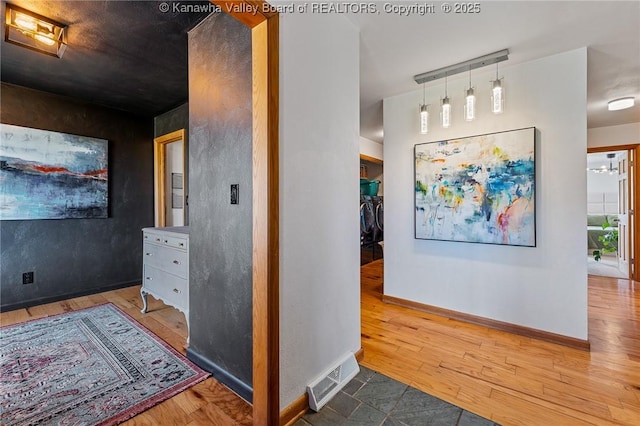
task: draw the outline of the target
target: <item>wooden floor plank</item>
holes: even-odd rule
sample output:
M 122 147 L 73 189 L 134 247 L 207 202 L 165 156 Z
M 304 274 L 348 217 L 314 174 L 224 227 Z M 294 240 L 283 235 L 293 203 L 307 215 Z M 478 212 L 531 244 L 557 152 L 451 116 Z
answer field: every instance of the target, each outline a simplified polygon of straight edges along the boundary
M 584 351 L 445 318 L 382 302 L 383 261 L 379 260 L 362 266 L 361 282 L 363 334 L 369 332 L 362 340 L 364 351 L 364 365 L 504 425 L 640 425 L 640 284 L 632 281 L 589 276 L 589 337 L 591 352 Z M 410 342 L 412 347 L 392 347 L 389 343 Z M 393 330 L 385 330 L 385 323 L 399 326 Z
M 632 281 L 589 276 L 589 337 L 591 352 L 582 351 L 446 318 L 382 302 L 383 262 L 375 261 L 361 268 L 362 347 L 366 350 L 361 364 L 504 425 L 639 425 L 640 418 L 640 284 Z M 214 379 L 210 378 L 123 424 L 128 426 L 165 424 L 208 425 L 248 425 L 252 423 L 250 405 Z M 142 302 L 137 286 L 112 291 L 0 314 L 0 324 L 7 325 L 105 303 L 112 302 L 184 354 L 186 345 L 186 321 L 183 314 L 149 296 L 149 313 L 140 313 Z
M 209 378 L 204 381 L 161 403 L 123 423 L 124 426 L 190 425 L 195 426 L 201 425 L 244 426 L 252 424 L 252 406 L 213 378 Z M 145 314 L 141 313 L 142 301 L 139 291 L 140 285 L 33 307 L 0 313 L 0 324 L 4 326 L 19 323 L 32 319 L 90 307 L 111 302 L 181 353 L 185 355 L 187 332 L 184 314 L 151 297 L 148 298 L 149 312 Z

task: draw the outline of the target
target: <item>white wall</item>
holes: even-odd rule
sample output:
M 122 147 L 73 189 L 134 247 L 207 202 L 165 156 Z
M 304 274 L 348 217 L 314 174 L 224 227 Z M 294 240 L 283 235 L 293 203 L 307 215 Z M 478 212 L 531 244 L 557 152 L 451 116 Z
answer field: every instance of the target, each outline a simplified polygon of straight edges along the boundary
M 640 122 L 636 123 L 633 123 L 615 126 L 594 128 L 588 129 L 587 138 L 588 146 L 589 148 L 636 144 L 640 143 Z
M 618 174 L 601 173 L 587 172 L 587 193 L 617 193 L 618 189 Z
M 381 160 L 383 160 L 383 145 L 369 139 L 360 136 L 360 154 L 361 154 Z
M 360 349 L 359 216 L 359 33 L 343 16 L 303 14 L 280 14 L 280 296 L 280 402 L 282 409 L 306 392 L 306 385 L 336 363 L 345 354 Z
M 495 68 L 472 73 L 478 99 L 478 118 L 473 122 L 463 122 L 461 106 L 468 75 L 449 80 L 449 94 L 454 104 L 454 120 L 451 129 L 442 129 L 437 123 L 437 102 L 443 91 L 442 84 L 427 87 L 427 100 L 432 102 L 430 134 L 419 135 L 418 116 L 415 111 L 422 94 L 420 90 L 384 100 L 385 218 L 385 294 L 430 305 L 587 340 L 587 278 L 585 249 L 586 243 L 586 49 L 577 50 L 518 65 L 499 67 L 505 78 L 506 112 L 496 117 L 489 112 L 489 82 L 494 76 Z M 536 154 L 536 193 L 537 247 L 533 248 L 422 240 L 414 240 L 414 197 L 413 144 L 521 128 L 535 126 L 538 131 Z
M 165 208 L 166 214 L 165 218 L 166 226 L 184 226 L 184 208 L 173 208 L 172 196 L 174 192 L 182 197 L 184 196 L 184 188 L 175 190 L 172 187 L 172 173 L 184 174 L 184 155 L 183 140 L 170 143 L 166 145 L 165 172 L 165 187 L 166 197 L 165 202 L 166 206 Z M 182 204 L 184 207 L 184 198 Z

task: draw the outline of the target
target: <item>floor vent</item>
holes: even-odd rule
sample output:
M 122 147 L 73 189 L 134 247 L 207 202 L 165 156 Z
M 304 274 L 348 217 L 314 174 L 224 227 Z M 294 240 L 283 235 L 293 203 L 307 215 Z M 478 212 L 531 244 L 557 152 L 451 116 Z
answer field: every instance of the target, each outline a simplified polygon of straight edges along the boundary
M 359 372 L 359 367 L 353 353 L 350 353 L 341 359 L 337 366 L 324 373 L 318 378 L 308 385 L 307 390 L 309 397 L 309 404 L 311 409 L 317 412 L 341 389 Z

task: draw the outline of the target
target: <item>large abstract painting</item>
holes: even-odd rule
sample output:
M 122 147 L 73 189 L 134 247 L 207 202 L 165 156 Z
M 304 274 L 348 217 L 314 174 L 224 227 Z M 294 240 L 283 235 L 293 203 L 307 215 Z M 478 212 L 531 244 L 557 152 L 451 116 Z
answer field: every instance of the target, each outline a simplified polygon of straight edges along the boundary
M 73 135 L 3 124 L 0 124 L 0 220 L 88 218 L 106 218 L 108 214 L 108 140 Z
M 535 247 L 535 127 L 517 130 L 415 145 L 415 238 L 428 239 Z

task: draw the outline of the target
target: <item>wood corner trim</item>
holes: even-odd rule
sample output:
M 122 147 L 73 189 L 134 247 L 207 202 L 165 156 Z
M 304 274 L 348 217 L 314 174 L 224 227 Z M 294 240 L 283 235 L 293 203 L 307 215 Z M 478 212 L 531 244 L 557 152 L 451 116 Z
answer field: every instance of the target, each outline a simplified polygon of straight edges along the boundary
M 359 363 L 363 361 L 364 357 L 364 348 L 361 347 L 358 351 L 356 351 L 354 355 L 355 355 L 356 361 Z
M 532 328 L 491 319 L 451 310 L 391 296 L 383 295 L 382 300 L 383 302 L 421 311 L 431 314 L 468 323 L 474 324 L 526 337 L 549 342 L 585 351 L 590 351 L 590 342 L 588 341 Z
M 213 3 L 218 6 L 222 12 L 230 15 L 248 27 L 252 28 L 261 23 L 278 15 L 277 9 L 264 0 L 209 0 Z
M 165 134 L 158 136 L 154 138 L 154 143 L 159 144 L 167 144 L 179 140 L 184 140 L 185 133 L 185 129 L 183 128 L 178 130 Z
M 281 411 L 280 416 L 280 426 L 291 426 L 306 413 L 309 407 L 308 395 L 309 394 L 305 393 L 299 397 L 291 403 L 291 404 Z

